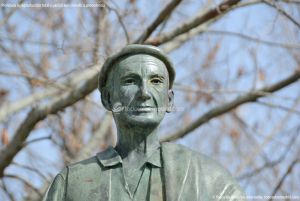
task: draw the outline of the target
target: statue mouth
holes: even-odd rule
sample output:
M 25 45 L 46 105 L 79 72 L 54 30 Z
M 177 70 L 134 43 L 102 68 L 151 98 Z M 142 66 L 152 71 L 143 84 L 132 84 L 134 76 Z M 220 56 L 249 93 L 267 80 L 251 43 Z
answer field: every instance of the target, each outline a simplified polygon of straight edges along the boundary
M 139 107 L 134 107 L 133 110 L 133 112 L 144 113 L 146 113 L 154 111 L 154 107 L 150 106 L 137 106 Z

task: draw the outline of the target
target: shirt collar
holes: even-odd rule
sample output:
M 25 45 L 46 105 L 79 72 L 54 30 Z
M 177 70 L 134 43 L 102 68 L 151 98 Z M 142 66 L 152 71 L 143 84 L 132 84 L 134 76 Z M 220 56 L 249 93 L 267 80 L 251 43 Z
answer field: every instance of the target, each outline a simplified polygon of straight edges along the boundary
M 122 158 L 114 148 L 110 146 L 104 151 L 97 154 L 97 156 L 96 156 L 99 161 L 104 167 L 108 167 L 116 165 L 122 163 Z M 156 167 L 162 167 L 160 149 L 160 147 L 158 147 L 151 155 L 147 160 L 148 161 L 144 162 L 152 165 Z
M 151 156 L 150 156 L 146 162 L 147 163 L 148 163 L 154 166 L 158 167 L 162 167 L 161 159 L 160 148 L 159 146 L 159 148 L 155 150 Z
M 110 146 L 110 147 L 103 152 L 101 152 L 97 154 L 97 158 L 101 164 L 105 167 L 113 166 L 118 164 L 121 163 L 122 163 L 122 159 L 118 153 L 116 152 L 114 148 Z

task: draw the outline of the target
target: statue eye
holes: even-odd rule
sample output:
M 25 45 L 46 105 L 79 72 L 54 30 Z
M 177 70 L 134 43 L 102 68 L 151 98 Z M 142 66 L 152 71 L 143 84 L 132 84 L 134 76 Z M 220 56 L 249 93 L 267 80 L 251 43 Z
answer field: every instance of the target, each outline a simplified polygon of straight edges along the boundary
M 129 84 L 128 85 L 136 83 L 134 82 L 136 81 L 132 78 L 129 78 L 125 80 L 125 84 Z
M 163 83 L 161 79 L 157 78 L 153 78 L 152 80 L 151 78 L 151 83 L 156 84 L 158 84 Z

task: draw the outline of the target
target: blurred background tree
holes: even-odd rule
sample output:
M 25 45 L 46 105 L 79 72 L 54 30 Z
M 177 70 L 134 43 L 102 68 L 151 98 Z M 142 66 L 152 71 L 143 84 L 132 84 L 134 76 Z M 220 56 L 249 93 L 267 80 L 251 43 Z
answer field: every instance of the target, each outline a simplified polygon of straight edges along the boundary
M 171 57 L 177 72 L 174 88 L 176 111 L 167 115 L 161 126 L 160 135 L 162 141 L 171 141 L 182 144 L 194 150 L 207 154 L 221 163 L 237 178 L 251 200 L 251 196 L 291 195 L 300 197 L 299 162 L 300 148 L 300 85 L 298 81 L 300 74 L 300 2 L 296 0 L 225 0 L 183 0 L 161 1 L 129 0 L 128 1 L 63 1 L 41 5 L 36 1 L 3 2 L 0 8 L 0 135 L 1 139 L 0 148 L 0 200 L 40 200 L 52 179 L 65 165 L 91 156 L 116 142 L 115 129 L 111 114 L 102 107 L 97 86 L 97 75 L 105 59 L 129 43 L 151 44 L 162 48 Z

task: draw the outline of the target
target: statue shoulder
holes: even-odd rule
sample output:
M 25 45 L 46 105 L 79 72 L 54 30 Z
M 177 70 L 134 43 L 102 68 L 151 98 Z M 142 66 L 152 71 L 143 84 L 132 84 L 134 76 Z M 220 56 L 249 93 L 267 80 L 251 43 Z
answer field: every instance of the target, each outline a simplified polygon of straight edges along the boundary
M 66 167 L 68 171 L 68 177 L 69 179 L 76 178 L 82 178 L 82 179 L 91 177 L 92 178 L 94 176 L 100 177 L 100 176 L 102 173 L 103 168 L 105 168 L 103 165 L 103 161 L 108 160 L 110 160 L 106 158 L 111 156 L 109 156 L 110 151 L 106 150 L 105 151 L 97 153 L 96 155 L 87 159 L 71 164 Z
M 246 200 L 245 192 L 243 191 L 238 183 L 234 177 L 220 164 L 211 158 L 207 156 L 202 154 L 201 159 L 201 165 L 207 189 L 210 194 L 221 200 L 223 199 L 226 200 L 237 200 L 242 201 Z
M 70 170 L 79 170 L 83 169 L 87 170 L 86 168 L 92 167 L 96 165 L 100 166 L 99 165 L 97 161 L 97 157 L 95 156 L 92 157 L 89 157 L 91 158 L 86 159 L 67 165 L 67 168 Z
M 174 156 L 178 154 L 181 156 L 182 155 L 188 155 L 195 154 L 197 155 L 198 153 L 182 145 L 168 142 L 165 142 L 161 144 L 163 152 L 164 152 L 170 155 L 174 155 Z
M 170 155 L 174 156 L 175 158 L 187 156 L 191 157 L 193 161 L 199 165 L 204 173 L 208 173 L 213 172 L 217 173 L 212 175 L 210 174 L 212 178 L 217 176 L 219 175 L 223 175 L 230 176 L 230 173 L 219 163 L 210 157 L 190 149 L 182 145 L 171 143 L 167 142 L 169 143 L 162 143 L 162 145 L 163 151 Z
M 244 200 L 245 196 L 239 185 L 232 176 L 221 164 L 214 160 L 210 157 L 192 150 L 182 145 L 175 144 L 171 143 L 163 143 L 162 146 L 163 154 L 167 160 L 171 160 L 173 164 L 182 166 L 182 171 L 185 167 L 181 164 L 189 164 L 195 174 L 200 174 L 193 176 L 201 178 L 210 196 L 220 199 L 235 200 Z

